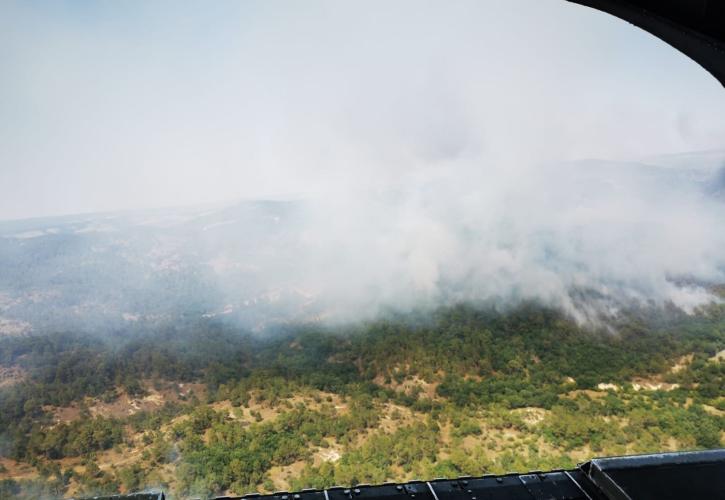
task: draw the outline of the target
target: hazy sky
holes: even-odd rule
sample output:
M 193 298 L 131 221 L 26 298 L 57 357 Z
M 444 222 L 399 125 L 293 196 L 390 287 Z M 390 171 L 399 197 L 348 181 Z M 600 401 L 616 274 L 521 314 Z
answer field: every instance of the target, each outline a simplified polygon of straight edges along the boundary
M 659 40 L 615 18 L 562 0 L 395 2 L 110 2 L 7 1 L 0 2 L 0 219 L 202 203 L 229 199 L 308 195 L 353 190 L 392 190 L 419 177 L 465 175 L 479 165 L 497 165 L 496 175 L 515 175 L 521 165 L 589 157 L 616 159 L 725 147 L 725 91 L 705 70 Z

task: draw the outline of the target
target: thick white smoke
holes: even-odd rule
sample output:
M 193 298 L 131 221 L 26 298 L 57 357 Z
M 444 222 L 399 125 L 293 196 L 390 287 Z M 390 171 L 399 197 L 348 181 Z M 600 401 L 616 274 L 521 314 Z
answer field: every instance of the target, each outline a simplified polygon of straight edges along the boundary
M 507 304 L 533 299 L 562 309 L 581 321 L 596 321 L 628 306 L 673 304 L 688 312 L 716 300 L 708 286 L 725 281 L 725 202 L 712 188 L 718 174 L 718 163 L 704 155 L 680 158 L 676 167 L 660 167 L 643 163 L 586 161 L 515 168 L 514 176 L 491 164 L 446 164 L 427 176 L 401 179 L 396 188 L 381 192 L 336 192 L 309 202 L 312 209 L 305 218 L 301 250 L 296 257 L 299 287 L 311 287 L 319 298 L 339 313 L 370 314 L 382 308 L 410 308 L 465 301 Z

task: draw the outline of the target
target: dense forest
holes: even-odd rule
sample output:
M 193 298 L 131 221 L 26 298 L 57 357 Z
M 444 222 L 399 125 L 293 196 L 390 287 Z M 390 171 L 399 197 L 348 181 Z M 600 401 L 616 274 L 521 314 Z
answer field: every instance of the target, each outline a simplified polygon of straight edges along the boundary
M 100 335 L 66 332 L 0 338 L 0 366 L 10 375 L 0 386 L 0 498 L 21 497 L 31 498 L 164 488 L 176 497 L 298 488 L 571 466 L 586 457 L 647 451 L 720 447 L 725 433 L 725 305 L 714 305 L 691 316 L 674 310 L 631 310 L 601 328 L 581 327 L 558 312 L 529 303 L 506 311 L 460 306 L 347 326 L 296 325 L 260 336 L 209 320 L 180 328 L 114 332 Z

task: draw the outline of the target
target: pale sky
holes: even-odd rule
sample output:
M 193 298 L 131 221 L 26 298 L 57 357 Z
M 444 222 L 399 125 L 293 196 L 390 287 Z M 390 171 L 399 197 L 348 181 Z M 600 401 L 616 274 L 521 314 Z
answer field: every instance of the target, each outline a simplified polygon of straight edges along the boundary
M 725 90 L 704 69 L 654 37 L 614 17 L 560 0 L 397 2 L 278 1 L 182 2 L 7 1 L 0 2 L 0 219 L 205 203 L 232 199 L 317 195 L 333 191 L 393 189 L 421 175 L 455 176 L 479 165 L 495 164 L 507 172 L 545 162 L 583 158 L 628 159 L 668 153 L 725 148 Z

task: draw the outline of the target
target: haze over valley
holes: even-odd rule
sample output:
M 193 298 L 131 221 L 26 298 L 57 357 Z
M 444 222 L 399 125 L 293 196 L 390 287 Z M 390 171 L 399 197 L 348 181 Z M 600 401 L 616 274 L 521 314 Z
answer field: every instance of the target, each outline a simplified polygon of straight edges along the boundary
M 0 222 L 0 334 L 77 330 L 100 333 L 212 318 L 256 331 L 293 322 L 341 322 L 372 319 L 381 314 L 433 308 L 462 302 L 507 307 L 529 300 L 560 309 L 579 322 L 598 327 L 621 308 L 675 306 L 689 313 L 718 299 L 712 288 L 725 282 L 725 231 L 721 230 L 725 214 L 725 154 L 714 152 L 659 158 L 650 163 L 586 161 L 549 166 L 507 185 L 478 177 L 431 180 L 404 188 L 349 197 L 233 202 L 195 208 L 176 208 Z

